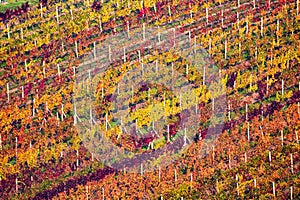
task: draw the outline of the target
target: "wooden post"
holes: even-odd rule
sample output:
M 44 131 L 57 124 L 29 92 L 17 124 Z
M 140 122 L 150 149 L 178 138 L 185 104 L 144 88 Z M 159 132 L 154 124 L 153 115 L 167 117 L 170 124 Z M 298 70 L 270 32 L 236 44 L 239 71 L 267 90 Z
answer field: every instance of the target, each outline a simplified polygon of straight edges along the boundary
M 177 181 L 177 172 L 175 168 L 174 174 L 175 182 Z
M 167 142 L 170 142 L 170 138 L 169 129 L 169 125 L 167 125 Z
M 254 185 L 255 189 L 257 185 L 257 182 L 255 178 L 254 180 Z
M 290 196 L 291 200 L 293 200 L 293 188 L 294 187 L 290 186 Z
M 159 166 L 159 172 L 158 177 L 160 183 L 161 177 L 161 168 Z
M 225 60 L 227 60 L 227 38 L 225 41 Z
M 10 100 L 10 94 L 9 83 L 7 83 L 7 100 L 8 104 Z
M 92 163 L 94 160 L 94 154 L 92 152 Z
M 282 96 L 284 96 L 284 81 L 282 79 Z
M 102 200 L 105 200 L 104 187 L 102 187 Z
M 245 160 L 245 164 L 247 161 L 247 155 L 246 151 L 244 155 Z
M 77 41 L 75 41 L 76 55 L 77 59 L 78 57 L 78 45 Z
M 272 160 L 271 157 L 271 151 L 269 151 L 269 160 L 270 164 Z
M 275 186 L 275 182 L 272 182 L 273 188 L 273 194 L 275 198 L 276 195 Z
M 269 76 L 267 76 L 267 85 L 266 92 L 268 95 L 268 89 L 269 85 L 268 87 L 269 80 Z
M 247 122 L 247 136 L 249 143 L 250 141 L 250 129 L 249 122 Z
M 298 145 L 299 141 L 298 136 L 298 132 L 296 131 L 295 130 L 296 138 L 296 142 Z
M 208 25 L 208 6 L 206 6 L 206 21 Z
M 56 14 L 57 22 L 59 25 L 59 18 L 58 11 L 58 7 L 56 5 Z
M 23 28 L 21 28 L 21 37 L 22 41 L 24 38 L 23 32 Z
M 111 48 L 110 44 L 108 48 L 109 52 L 109 61 L 111 62 L 112 61 L 111 54 Z
M 43 10 L 42 12 L 43 6 L 41 2 L 40 7 L 40 13 L 41 11 L 40 15 L 41 13 L 41 19 L 43 16 Z

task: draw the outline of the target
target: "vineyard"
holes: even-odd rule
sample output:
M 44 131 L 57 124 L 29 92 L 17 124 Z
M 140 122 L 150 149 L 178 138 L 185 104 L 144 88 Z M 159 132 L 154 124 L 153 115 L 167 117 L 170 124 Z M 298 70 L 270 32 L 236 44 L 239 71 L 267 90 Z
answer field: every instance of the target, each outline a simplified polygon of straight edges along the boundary
M 13 9 L 0 10 L 0 132 L 0 199 L 299 199 L 300 195 L 300 38 L 300 27 L 299 0 L 158 0 L 133 1 L 129 0 L 100 1 L 78 0 L 49 1 L 41 0 L 37 3 L 25 3 Z M 155 67 L 150 72 L 166 82 L 176 79 L 178 84 L 163 85 L 158 83 L 144 84 L 137 88 L 121 80 L 134 70 L 140 70 L 143 77 L 149 68 L 149 63 Z M 208 61 L 198 70 L 193 63 L 177 54 L 165 50 L 164 40 L 194 54 L 204 50 Z M 118 156 L 109 157 L 112 166 L 103 161 L 109 150 L 95 142 L 101 138 L 109 139 L 115 147 L 129 153 L 128 158 L 121 160 L 117 168 Z M 186 84 L 194 85 L 191 92 L 183 93 L 178 98 L 170 88 L 182 87 Z M 116 110 L 111 107 L 119 107 L 129 113 L 128 119 L 115 120 Z M 172 148 L 177 145 L 187 147 L 174 158 L 170 156 L 176 153 Z M 118 105 L 114 94 L 124 90 L 129 97 L 122 96 Z M 184 120 L 195 115 L 197 129 Z M 153 39 L 159 44 L 163 43 L 162 47 L 153 46 L 142 42 Z M 142 155 L 151 155 L 147 164 L 138 162 Z M 123 124 L 130 124 L 135 127 L 132 131 L 124 129 Z M 90 108 L 91 103 L 85 99 L 94 98 L 95 108 Z M 136 82 L 138 75 L 132 75 L 131 82 Z M 185 134 L 188 127 L 193 130 L 190 135 Z M 185 82 L 179 82 L 176 75 L 184 78 Z M 130 45 L 140 43 L 133 51 Z M 121 165 L 132 166 L 133 172 Z M 117 44 L 107 43 L 111 37 Z M 166 151 L 164 155 L 159 154 L 161 149 Z M 186 109 L 190 104 L 194 105 L 190 110 Z M 96 151 L 102 151 L 101 157 Z M 106 62 L 108 67 L 103 71 Z

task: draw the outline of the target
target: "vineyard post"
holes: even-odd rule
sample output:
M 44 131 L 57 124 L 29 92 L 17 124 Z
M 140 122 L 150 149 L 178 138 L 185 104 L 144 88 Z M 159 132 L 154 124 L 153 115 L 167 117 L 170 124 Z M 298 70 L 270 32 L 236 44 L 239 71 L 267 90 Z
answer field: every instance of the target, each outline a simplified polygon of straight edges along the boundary
M 94 49 L 93 50 L 94 55 L 94 59 L 96 59 L 96 42 L 94 40 L 93 45 Z
M 21 28 L 21 37 L 22 41 L 24 38 L 23 32 L 23 28 Z
M 170 142 L 170 138 L 169 129 L 169 125 L 167 125 L 167 142 Z
M 72 22 L 74 20 L 73 15 L 72 9 L 70 9 L 71 18 Z
M 154 7 L 155 14 L 157 11 L 156 4 L 155 3 L 153 7 Z M 128 2 L 129 2 L 129 1 L 128 0 Z
M 156 68 L 156 72 L 158 72 L 158 60 L 156 60 L 155 62 L 156 66 L 155 64 Z
M 237 24 L 239 30 L 239 12 L 237 10 Z
M 208 6 L 206 6 L 206 21 L 208 25 Z
M 255 51 L 255 59 L 257 59 L 258 53 L 258 48 L 256 44 Z
M 145 23 L 143 23 L 143 41 L 145 41 L 146 40 L 145 35 Z
M 269 151 L 269 162 L 271 163 L 272 160 L 271 155 L 271 151 Z
M 291 200 L 293 200 L 293 188 L 294 187 L 290 186 L 290 196 Z
M 298 17 L 299 11 L 299 0 L 297 0 L 296 5 L 297 3 L 296 9 L 296 13 Z
M 42 13 L 43 6 L 41 2 L 40 7 L 40 13 L 41 11 L 40 15 L 41 13 L 41 19 L 43 16 L 43 11 Z
M 18 193 L 18 179 L 16 177 L 15 182 L 15 186 L 16 184 L 15 188 L 16 186 L 16 193 Z
M 102 187 L 102 200 L 105 200 L 104 187 Z
M 123 48 L 123 56 L 124 64 L 126 61 L 126 50 L 124 46 Z
M 75 46 L 76 50 L 75 48 L 76 52 L 76 56 L 78 59 L 78 44 L 76 40 L 75 42 Z
M 170 18 L 171 16 L 171 9 L 169 4 L 168 6 L 168 11 Z M 171 21 L 171 20 L 170 19 L 170 21 Z
M 111 54 L 111 46 L 109 44 L 108 48 L 109 54 L 109 61 L 111 62 L 112 61 Z
M 94 154 L 92 152 L 92 163 L 94 160 Z
M 191 30 L 188 31 L 189 37 L 189 41 L 191 44 Z
M 2 134 L 0 132 L 0 150 L 2 150 Z
M 144 73 L 144 63 L 141 63 L 142 67 L 142 76 Z
M 190 176 L 190 182 L 193 182 L 193 173 L 191 173 Z
M 35 114 L 35 110 L 34 106 L 35 102 L 35 98 L 33 98 L 33 102 L 32 115 L 34 118 Z
M 212 163 L 214 163 L 215 157 L 215 155 L 214 146 L 211 148 L 213 148 L 212 155 Z
M 214 102 L 214 98 L 212 98 L 212 109 L 214 112 L 215 103 Z
M 255 0 L 253 0 L 253 6 L 255 10 L 256 7 Z
M 229 153 L 229 170 L 231 167 L 231 157 Z
M 161 177 L 161 168 L 159 166 L 159 170 L 158 177 L 160 183 Z
M 266 88 L 267 86 L 266 91 L 267 96 L 268 95 L 269 81 L 269 76 L 267 76 L 267 84 Z
M 139 49 L 138 52 L 139 61 L 141 61 L 141 51 Z
M 213 39 L 209 38 L 209 53 L 211 53 L 212 45 L 212 40 Z
M 101 34 L 103 30 L 102 27 L 102 21 L 100 16 L 99 18 L 99 24 L 100 32 Z
M 7 83 L 7 100 L 8 104 L 10 100 L 10 94 L 9 83 Z
M 257 182 L 255 178 L 254 180 L 254 186 L 256 189 L 257 186 Z
M 222 25 L 222 29 L 224 26 L 224 10 L 222 8 L 222 14 L 221 12 L 222 17 L 222 21 L 221 19 Z
M 299 141 L 298 136 L 298 132 L 296 131 L 295 130 L 296 138 L 296 142 L 298 145 Z
M 238 7 L 240 7 L 240 0 L 238 0 Z
M 17 161 L 17 149 L 18 143 L 18 139 L 19 138 L 15 137 L 15 149 L 16 159 Z
M 249 20 L 247 18 L 246 25 L 246 32 L 248 35 L 249 29 Z
M 291 173 L 293 174 L 294 173 L 293 168 L 293 154 L 291 152 L 290 156 L 291 162 Z
M 225 60 L 227 60 L 227 39 L 225 39 Z
M 275 187 L 275 182 L 272 182 L 273 188 L 273 195 L 275 198 L 276 194 Z
M 60 152 L 60 156 L 62 159 L 63 155 L 63 151 Z
M 246 102 L 246 121 L 248 121 L 248 104 Z
M 130 30 L 129 23 L 130 22 L 126 21 L 127 27 L 127 34 L 129 38 L 130 36 Z
M 190 65 L 186 64 L 186 75 L 188 78 L 189 70 L 189 66 Z
M 59 25 L 59 19 L 58 10 L 58 6 L 56 6 L 56 14 L 57 22 Z
M 193 13 L 191 9 L 190 11 L 190 18 L 192 21 L 193 17 Z
M 76 76 L 76 69 L 74 65 L 73 67 L 73 73 L 74 79 Z
M 76 152 L 76 166 L 78 171 L 79 162 L 79 158 L 78 160 L 79 153 L 77 149 Z
M 247 155 L 246 151 L 244 155 L 245 160 L 245 164 L 247 161 Z
M 59 64 L 57 64 L 57 69 L 59 77 L 61 76 L 61 73 Z
M 203 85 L 205 85 L 205 80 L 206 76 L 205 78 L 206 74 L 206 69 L 204 65 L 203 70 Z
M 282 79 L 282 96 L 284 96 L 284 81 Z
M 177 182 L 177 172 L 175 168 L 174 173 L 175 182 Z
M 247 136 L 249 142 L 250 140 L 250 129 L 249 122 L 247 122 Z
M 172 61 L 171 65 L 172 71 L 172 76 L 173 78 L 174 70 L 174 63 Z M 299 83 L 300 83 L 300 82 L 299 81 Z

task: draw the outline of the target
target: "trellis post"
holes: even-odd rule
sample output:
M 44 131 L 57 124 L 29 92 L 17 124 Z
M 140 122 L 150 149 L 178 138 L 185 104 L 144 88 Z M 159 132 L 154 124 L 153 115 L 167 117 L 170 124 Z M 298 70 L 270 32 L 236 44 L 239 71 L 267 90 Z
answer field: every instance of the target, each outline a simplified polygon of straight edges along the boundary
M 7 83 L 7 102 L 11 101 L 10 100 L 10 94 L 9 83 Z
M 59 19 L 58 10 L 58 6 L 56 6 L 56 14 L 57 22 L 59 25 Z
M 293 154 L 291 152 L 290 156 L 291 162 L 291 173 L 293 174 L 294 173 L 293 168 Z

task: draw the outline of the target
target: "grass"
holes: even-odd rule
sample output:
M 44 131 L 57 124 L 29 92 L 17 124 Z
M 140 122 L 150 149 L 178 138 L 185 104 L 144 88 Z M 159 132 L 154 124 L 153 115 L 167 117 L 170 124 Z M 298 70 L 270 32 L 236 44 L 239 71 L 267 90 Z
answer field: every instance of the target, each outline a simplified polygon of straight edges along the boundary
M 38 0 L 6 0 L 6 3 L 3 3 L 3 0 L 0 0 L 1 4 L 0 2 L 0 12 L 4 12 L 8 9 L 13 9 L 20 6 L 24 3 L 29 2 L 29 5 L 33 5 L 38 3 L 40 1 Z

